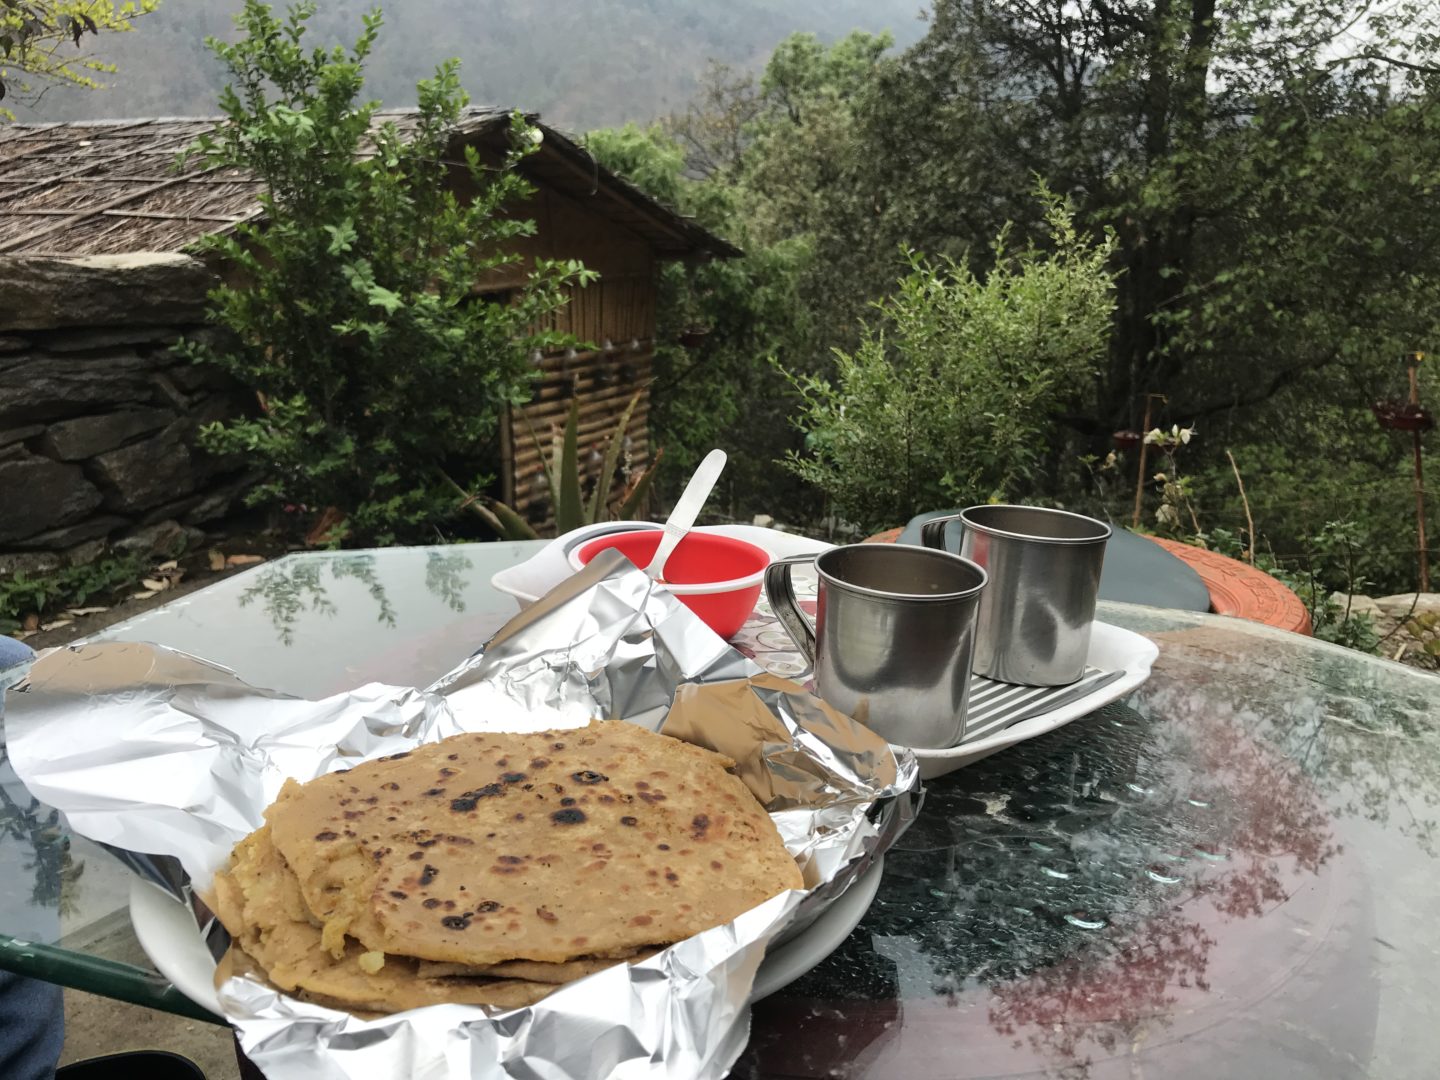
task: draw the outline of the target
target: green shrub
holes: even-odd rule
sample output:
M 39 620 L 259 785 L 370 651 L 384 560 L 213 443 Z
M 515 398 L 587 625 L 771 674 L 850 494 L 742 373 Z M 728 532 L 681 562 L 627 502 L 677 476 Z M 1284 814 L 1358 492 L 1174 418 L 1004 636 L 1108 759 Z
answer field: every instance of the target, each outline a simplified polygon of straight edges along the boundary
M 1317 533 L 1305 539 L 1308 555 L 1281 561 L 1269 550 L 1256 550 L 1253 565 L 1281 582 L 1299 597 L 1310 615 L 1314 637 L 1366 653 L 1377 653 L 1381 640 L 1369 613 L 1352 610 L 1348 597 L 1364 593 L 1372 583 L 1362 575 L 1364 528 L 1352 519 L 1327 522 Z M 1246 545 L 1238 534 L 1221 526 L 1192 537 L 1196 544 L 1240 561 L 1247 557 Z M 1339 595 L 1348 598 L 1344 604 L 1336 599 Z
M 260 393 L 263 416 L 210 425 L 201 432 L 202 445 L 219 453 L 242 453 L 267 474 L 250 495 L 251 504 L 294 504 L 316 513 L 333 506 L 346 516 L 336 538 L 383 543 L 426 536 L 459 510 L 450 476 L 469 491 L 484 487 L 500 418 L 507 406 L 527 399 L 531 350 L 565 342 L 559 334 L 534 329 L 566 301 L 565 287 L 594 277 L 575 262 L 536 261 L 523 286 L 493 303 L 476 294 L 476 281 L 519 260 L 504 245 L 535 230 L 532 221 L 506 214 L 532 190 L 513 168 L 539 139 L 517 114 L 511 121 L 511 148 L 500 162 L 485 162 L 472 146 L 455 162 L 451 136 L 466 100 L 452 59 L 418 87 L 418 112 L 403 134 L 390 122 L 371 129 L 377 103 L 359 103 L 365 61 L 380 31 L 379 11 L 369 14 L 353 51 L 304 48 L 303 38 L 314 4 L 296 5 L 283 21 L 257 0 L 248 0 L 237 21 L 245 35 L 236 44 L 208 40 L 234 79 L 220 100 L 227 121 L 188 151 L 208 167 L 240 167 L 261 178 L 264 219 L 205 242 L 239 271 L 239 280 L 212 292 L 212 318 L 233 334 L 232 347 L 187 346 L 190 357 L 220 366 Z M 457 170 L 470 188 L 463 200 L 453 190 Z
M 112 599 L 121 591 L 136 587 L 145 576 L 151 563 L 137 554 L 104 558 L 88 564 L 71 567 L 33 576 L 18 571 L 0 583 L 0 633 L 9 633 L 20 628 L 25 616 L 33 614 L 43 617 L 68 607 L 81 606 L 93 598 Z
M 865 327 L 861 344 L 852 354 L 837 350 L 838 382 L 803 374 L 792 378 L 804 401 L 798 423 L 807 433 L 807 453 L 789 455 L 787 467 L 825 491 L 840 512 L 867 529 L 897 523 L 924 509 L 1024 496 L 1046 456 L 1056 412 L 1086 392 L 1090 375 L 1106 347 L 1113 310 L 1112 238 L 1096 244 L 1077 233 L 1068 209 L 1052 197 L 1047 212 L 1053 250 L 1009 251 L 1006 230 L 993 243 L 994 267 L 983 281 L 953 260 L 930 261 L 910 253 L 910 270 L 893 296 L 878 303 L 879 323 Z

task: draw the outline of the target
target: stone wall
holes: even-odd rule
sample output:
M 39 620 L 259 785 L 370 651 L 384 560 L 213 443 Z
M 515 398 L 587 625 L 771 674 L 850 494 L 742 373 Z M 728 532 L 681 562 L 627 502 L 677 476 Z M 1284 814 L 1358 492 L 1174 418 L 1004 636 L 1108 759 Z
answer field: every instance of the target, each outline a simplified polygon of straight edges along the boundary
M 215 458 L 194 446 L 195 427 L 253 407 L 253 398 L 218 371 L 189 363 L 169 350 L 180 336 L 208 333 L 202 325 L 205 292 L 216 280 L 203 264 L 182 255 L 142 255 L 80 259 L 0 258 L 0 576 L 20 571 L 34 574 L 93 560 L 108 549 L 165 551 L 181 539 L 201 540 L 200 527 L 224 518 L 236 508 L 247 482 L 242 463 Z

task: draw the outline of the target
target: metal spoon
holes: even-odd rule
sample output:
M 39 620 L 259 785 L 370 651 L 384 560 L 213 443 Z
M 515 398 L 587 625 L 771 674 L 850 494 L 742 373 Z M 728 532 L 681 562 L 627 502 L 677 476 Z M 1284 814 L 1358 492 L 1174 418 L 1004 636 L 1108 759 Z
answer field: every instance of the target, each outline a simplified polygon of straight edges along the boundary
M 727 456 L 723 450 L 715 449 L 707 454 L 691 478 L 663 527 L 664 532 L 654 556 L 644 571 L 654 580 L 661 580 L 665 564 L 674 549 L 694 524 L 726 464 Z

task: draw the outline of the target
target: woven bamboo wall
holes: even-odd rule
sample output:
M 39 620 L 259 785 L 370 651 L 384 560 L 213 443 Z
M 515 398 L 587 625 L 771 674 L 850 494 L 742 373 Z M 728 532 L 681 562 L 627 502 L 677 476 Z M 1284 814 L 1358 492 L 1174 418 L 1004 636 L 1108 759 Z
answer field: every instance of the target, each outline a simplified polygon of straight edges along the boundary
M 543 188 L 521 211 L 535 218 L 538 231 L 520 248 L 525 256 L 578 259 L 601 275 L 599 281 L 572 291 L 570 303 L 555 316 L 554 328 L 574 335 L 583 345 L 539 358 L 541 376 L 530 404 L 512 414 L 504 434 L 504 499 L 538 526 L 550 525 L 549 498 L 541 470 L 540 451 L 550 454 L 552 433 L 562 429 L 573 398 L 579 399 L 581 459 L 587 493 L 598 472 L 599 461 L 627 405 L 638 390 L 644 392 L 628 423 L 628 454 L 621 464 L 636 473 L 649 461 L 648 394 L 654 349 L 658 263 L 649 244 L 629 231 L 578 206 L 560 194 Z M 618 477 L 612 483 L 612 506 L 619 502 L 624 480 Z

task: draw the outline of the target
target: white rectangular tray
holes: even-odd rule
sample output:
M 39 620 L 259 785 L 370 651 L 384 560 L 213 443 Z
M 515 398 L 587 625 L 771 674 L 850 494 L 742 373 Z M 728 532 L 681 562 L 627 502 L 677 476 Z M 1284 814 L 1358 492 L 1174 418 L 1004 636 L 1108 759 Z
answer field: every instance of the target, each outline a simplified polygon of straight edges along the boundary
M 1015 722 L 1007 722 L 1007 716 L 1021 715 L 1045 703 L 1028 697 L 1022 690 L 1008 700 L 1018 707 L 999 711 L 986 708 L 984 697 L 971 709 L 966 735 L 958 746 L 941 750 L 911 748 L 919 761 L 921 776 L 927 779 L 944 775 L 1015 744 L 1048 733 L 1131 693 L 1148 679 L 1159 649 L 1151 640 L 1131 631 L 1098 621 L 1093 626 L 1086 668 L 1118 673 L 1120 677 L 1079 697 Z M 1060 697 L 1071 688 L 1053 688 L 1051 695 Z M 972 681 L 972 696 L 977 684 Z

